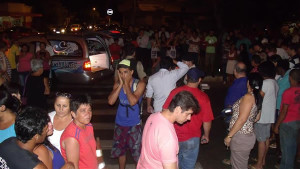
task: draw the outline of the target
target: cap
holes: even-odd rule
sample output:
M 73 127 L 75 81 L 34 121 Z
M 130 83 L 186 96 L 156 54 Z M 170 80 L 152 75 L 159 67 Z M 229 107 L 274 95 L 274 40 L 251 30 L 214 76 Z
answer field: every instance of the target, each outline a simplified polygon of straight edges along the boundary
M 130 67 L 130 60 L 126 59 L 123 59 L 120 63 L 119 61 L 119 65 L 124 65 Z
M 188 77 L 194 80 L 198 80 L 199 78 L 203 78 L 205 75 L 205 73 L 201 70 L 197 68 L 191 68 L 187 73 Z

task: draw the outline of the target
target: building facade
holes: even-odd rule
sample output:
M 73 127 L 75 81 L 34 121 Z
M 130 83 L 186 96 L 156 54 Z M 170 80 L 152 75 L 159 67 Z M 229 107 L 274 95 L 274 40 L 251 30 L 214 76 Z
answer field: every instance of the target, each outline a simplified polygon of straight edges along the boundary
M 32 13 L 32 7 L 22 3 L 0 3 L 0 31 L 10 28 L 14 26 L 20 26 L 31 27 L 31 25 L 33 17 L 40 17 L 43 15 L 39 14 Z

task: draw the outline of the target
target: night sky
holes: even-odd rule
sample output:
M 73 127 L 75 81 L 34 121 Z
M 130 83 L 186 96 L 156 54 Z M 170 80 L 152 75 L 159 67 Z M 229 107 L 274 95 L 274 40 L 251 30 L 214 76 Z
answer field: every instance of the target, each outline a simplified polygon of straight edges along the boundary
M 204 6 L 209 9 L 213 9 L 214 5 L 213 1 L 218 8 L 214 8 L 216 12 L 207 13 L 207 15 L 211 15 L 211 17 L 216 17 L 216 14 L 219 15 L 222 22 L 225 25 L 250 24 L 255 23 L 267 23 L 275 25 L 287 21 L 294 21 L 299 20 L 300 16 L 300 0 L 187 0 L 187 3 L 191 4 L 195 6 Z M 69 15 L 75 16 L 79 23 L 87 19 L 86 15 L 95 6 L 101 17 L 106 16 L 106 10 L 110 8 L 114 9 L 113 21 L 114 20 L 122 22 L 122 16 L 117 10 L 117 4 L 121 2 L 127 0 L 86 0 L 82 1 L 74 0 L 9 0 L 3 0 L 1 1 L 18 2 L 22 2 L 27 4 L 33 6 L 33 12 L 42 13 L 47 19 L 47 15 L 51 15 L 51 11 L 46 11 L 50 9 L 48 4 L 43 8 L 43 3 L 51 3 L 52 6 L 56 6 L 55 8 L 59 11 L 64 11 L 64 13 L 56 16 L 59 17 Z M 62 7 L 65 10 L 58 10 Z M 50 22 L 56 22 L 54 21 L 49 21 Z

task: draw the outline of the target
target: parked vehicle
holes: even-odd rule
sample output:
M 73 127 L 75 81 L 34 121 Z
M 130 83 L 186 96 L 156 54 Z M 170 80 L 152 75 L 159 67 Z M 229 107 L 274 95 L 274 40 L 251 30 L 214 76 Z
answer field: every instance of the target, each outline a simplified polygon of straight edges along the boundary
M 110 52 L 103 39 L 99 35 L 88 33 L 90 34 L 78 35 L 68 35 L 62 34 L 58 35 L 34 36 L 23 38 L 18 41 L 21 43 L 29 43 L 31 50 L 34 54 L 39 48 L 39 43 L 43 42 L 47 44 L 47 49 L 52 57 L 51 62 L 51 69 L 50 78 L 52 82 L 59 83 L 84 84 L 94 83 L 92 82 L 98 82 L 113 75 L 113 70 L 111 64 L 111 56 Z

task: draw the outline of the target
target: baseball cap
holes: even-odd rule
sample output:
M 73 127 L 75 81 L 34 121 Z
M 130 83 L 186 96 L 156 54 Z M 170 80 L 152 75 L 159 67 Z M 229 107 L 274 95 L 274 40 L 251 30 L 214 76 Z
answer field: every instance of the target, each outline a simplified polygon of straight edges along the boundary
M 194 80 L 198 80 L 199 78 L 203 78 L 205 75 L 205 73 L 201 70 L 197 68 L 191 68 L 187 73 L 188 77 Z
M 130 67 L 130 60 L 126 59 L 123 59 L 120 63 L 119 61 L 119 65 L 124 65 Z
M 119 61 L 118 68 L 118 69 L 121 68 L 132 68 L 130 67 L 131 63 L 130 60 L 126 59 L 123 59 L 120 63 Z

